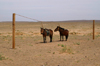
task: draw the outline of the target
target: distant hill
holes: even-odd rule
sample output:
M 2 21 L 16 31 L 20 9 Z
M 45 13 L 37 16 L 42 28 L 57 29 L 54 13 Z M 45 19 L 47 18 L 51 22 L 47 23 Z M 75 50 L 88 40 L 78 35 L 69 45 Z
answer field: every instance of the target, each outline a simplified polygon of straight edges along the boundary
M 67 20 L 65 21 L 41 21 L 44 22 L 93 22 L 93 20 Z M 33 21 L 15 21 L 18 22 L 35 22 Z M 3 22 L 13 22 L 11 21 L 0 21 Z M 100 22 L 100 20 L 95 20 L 95 22 Z
M 67 21 L 54 21 L 57 22 L 93 22 L 93 20 L 69 20 Z M 100 20 L 95 20 L 95 22 L 100 22 Z

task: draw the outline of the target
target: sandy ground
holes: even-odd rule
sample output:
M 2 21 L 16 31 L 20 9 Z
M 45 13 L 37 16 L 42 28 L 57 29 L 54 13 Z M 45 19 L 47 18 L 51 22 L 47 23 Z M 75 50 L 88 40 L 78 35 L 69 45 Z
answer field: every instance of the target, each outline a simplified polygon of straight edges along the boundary
M 53 30 L 58 26 L 56 25 L 60 24 L 61 27 L 68 29 L 70 33 L 69 36 L 68 41 L 59 41 L 59 32 L 54 32 L 53 38 L 53 42 L 50 43 L 49 41 L 50 41 L 49 37 L 47 37 L 47 43 L 43 43 L 43 38 L 40 32 L 41 23 L 37 22 L 39 23 L 28 22 L 30 23 L 24 22 L 17 22 L 16 25 L 16 30 L 15 45 L 16 43 L 15 49 L 12 49 L 12 24 L 10 21 L 9 23 L 5 22 L 1 22 L 0 25 L 0 66 L 100 66 L 100 22 L 96 22 L 95 29 L 95 40 L 92 39 L 92 22 L 63 22 L 57 23 L 59 22 L 53 22 L 43 23 L 44 28 L 49 28 Z

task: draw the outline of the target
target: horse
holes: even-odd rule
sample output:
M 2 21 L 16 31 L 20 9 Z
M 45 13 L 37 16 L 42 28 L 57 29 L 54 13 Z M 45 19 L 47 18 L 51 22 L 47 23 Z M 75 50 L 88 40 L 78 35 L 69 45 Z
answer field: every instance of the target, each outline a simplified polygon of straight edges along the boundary
M 43 40 L 45 44 L 46 42 L 46 36 L 49 36 L 50 38 L 50 42 L 52 42 L 53 32 L 51 29 L 44 28 L 46 29 L 42 28 L 41 29 L 41 33 L 43 36 Z
M 61 36 L 63 41 L 64 40 L 63 37 L 64 35 L 66 38 L 66 42 L 67 40 L 69 35 L 69 31 L 68 30 L 63 28 L 59 26 L 57 26 L 57 27 L 54 31 L 54 32 L 59 31 L 60 35 L 60 42 L 61 40 Z

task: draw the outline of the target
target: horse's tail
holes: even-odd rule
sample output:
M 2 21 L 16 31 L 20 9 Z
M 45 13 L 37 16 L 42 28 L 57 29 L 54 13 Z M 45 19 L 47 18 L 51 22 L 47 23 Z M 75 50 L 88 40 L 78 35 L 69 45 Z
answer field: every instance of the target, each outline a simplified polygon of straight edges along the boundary
M 67 30 L 66 40 L 67 40 L 69 35 L 69 31 Z
M 66 35 L 66 41 L 68 39 L 68 35 Z

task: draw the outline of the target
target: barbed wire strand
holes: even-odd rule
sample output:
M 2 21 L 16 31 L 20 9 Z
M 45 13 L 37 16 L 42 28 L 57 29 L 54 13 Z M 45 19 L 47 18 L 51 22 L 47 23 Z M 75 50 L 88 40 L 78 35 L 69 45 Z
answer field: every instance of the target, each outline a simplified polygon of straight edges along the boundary
M 40 22 L 41 22 L 42 27 L 43 29 L 43 25 L 42 22 L 44 22 L 36 19 L 35 19 L 24 16 L 17 14 L 15 14 L 21 17 L 33 20 Z

